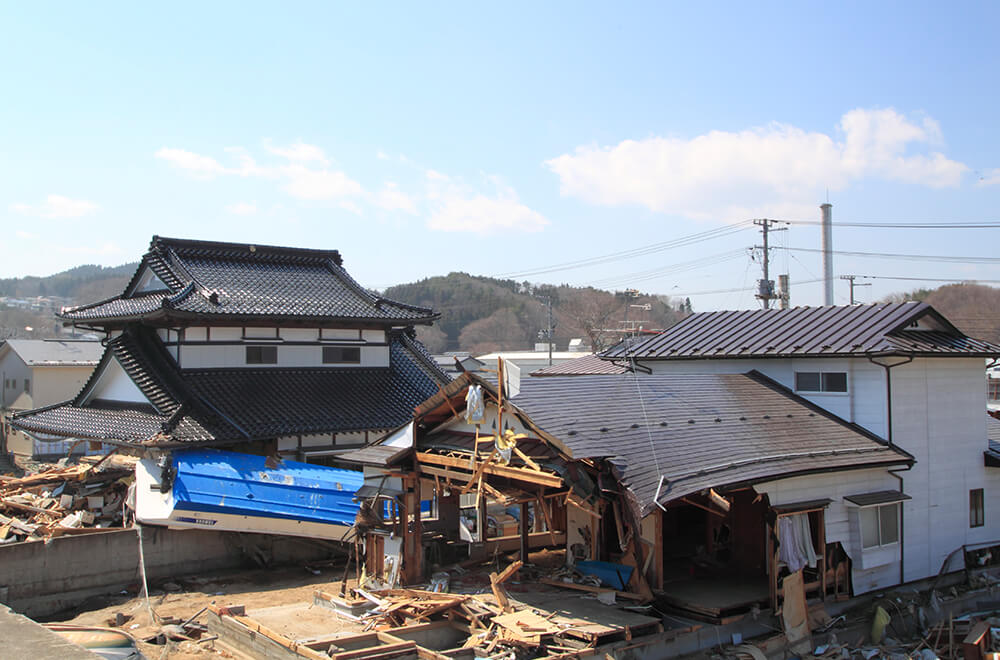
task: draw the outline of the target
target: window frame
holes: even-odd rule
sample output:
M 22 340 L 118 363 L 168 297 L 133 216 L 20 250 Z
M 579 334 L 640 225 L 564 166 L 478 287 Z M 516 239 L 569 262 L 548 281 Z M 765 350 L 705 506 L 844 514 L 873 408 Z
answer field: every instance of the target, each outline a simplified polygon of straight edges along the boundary
M 990 401 L 1000 401 L 1000 378 L 987 378 L 987 399 Z
M 849 380 L 847 371 L 817 371 L 793 371 L 794 391 L 801 394 L 821 394 L 848 395 L 850 392 Z M 819 381 L 818 389 L 805 389 L 800 386 L 800 376 L 817 376 Z M 828 376 L 843 376 L 844 386 L 844 390 L 828 388 Z
M 275 365 L 278 363 L 277 356 L 277 346 L 273 345 L 247 345 L 245 348 L 245 364 L 250 365 Z M 273 360 L 266 359 L 269 355 L 273 355 Z M 252 358 L 251 352 L 258 354 Z
M 321 355 L 321 363 L 325 365 L 336 364 L 361 364 L 361 346 L 346 346 L 332 345 L 330 346 L 322 346 Z M 357 359 L 344 359 L 343 354 L 348 351 L 356 351 Z M 339 352 L 342 359 L 327 359 L 328 351 L 331 355 L 335 352 Z
M 859 526 L 860 530 L 862 551 L 867 552 L 898 545 L 900 534 L 900 523 L 901 501 L 863 507 L 859 507 Z M 882 517 L 883 519 L 883 509 L 893 508 L 895 515 L 895 540 L 888 542 L 882 542 L 883 528 Z M 865 513 L 874 510 L 876 514 L 876 526 L 878 530 L 878 541 L 874 544 L 868 545 L 864 530 L 865 528 L 863 517 Z
M 983 488 L 977 488 L 969 490 L 969 528 L 985 527 L 985 494 Z

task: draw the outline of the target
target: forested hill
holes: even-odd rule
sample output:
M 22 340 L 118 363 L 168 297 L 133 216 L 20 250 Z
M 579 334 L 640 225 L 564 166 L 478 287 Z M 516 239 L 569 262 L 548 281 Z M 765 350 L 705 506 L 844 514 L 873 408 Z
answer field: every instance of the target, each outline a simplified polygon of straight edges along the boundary
M 30 338 L 50 338 L 62 335 L 61 322 L 56 320 L 54 314 L 62 305 L 71 305 L 102 300 L 121 293 L 137 267 L 137 262 L 115 267 L 105 267 L 94 265 L 84 265 L 46 277 L 0 278 L 0 298 L 4 299 L 0 304 L 0 339 L 11 337 Z
M 951 284 L 931 290 L 919 289 L 909 293 L 893 296 L 893 300 L 918 300 L 928 303 L 966 334 L 972 337 L 1000 344 L 1000 289 L 976 284 Z
M 80 301 L 94 301 L 110 297 L 121 292 L 137 268 L 138 263 L 130 263 L 110 268 L 96 265 L 83 265 L 46 277 L 29 276 L 21 278 L 0 279 L 0 297 L 23 298 L 42 296 L 55 296 Z
M 545 339 L 538 334 L 548 328 L 548 300 L 552 303 L 553 335 L 557 350 L 565 350 L 570 339 L 579 338 L 597 347 L 605 347 L 619 340 L 628 309 L 629 325 L 647 329 L 668 327 L 683 317 L 684 301 L 673 306 L 660 296 L 642 294 L 632 297 L 596 289 L 532 284 L 474 276 L 464 273 L 452 273 L 446 276 L 432 277 L 418 282 L 391 287 L 384 292 L 387 297 L 408 303 L 432 308 L 442 315 L 435 327 L 418 329 L 421 338 L 433 353 L 448 350 L 465 350 L 477 354 L 500 350 L 530 349 L 535 343 Z

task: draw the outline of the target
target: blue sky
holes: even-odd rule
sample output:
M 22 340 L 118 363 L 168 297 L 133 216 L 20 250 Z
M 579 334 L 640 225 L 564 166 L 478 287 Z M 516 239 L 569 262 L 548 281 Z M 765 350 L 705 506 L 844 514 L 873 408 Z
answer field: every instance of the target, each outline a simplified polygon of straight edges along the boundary
M 997 126 L 999 52 L 992 33 L 1000 17 L 997 5 L 985 3 L 509 3 L 489 7 L 460 3 L 303 3 L 37 4 L 0 4 L 0 217 L 4 226 L 0 277 L 49 274 L 84 262 L 114 265 L 139 258 L 153 235 L 340 249 L 350 270 L 365 286 L 380 288 L 452 271 L 687 296 L 700 310 L 756 306 L 749 288 L 761 275 L 745 249 L 760 241 L 752 228 L 631 258 L 614 258 L 589 267 L 541 272 L 554 265 L 656 245 L 759 217 L 815 221 L 828 194 L 836 222 L 1000 222 L 1000 143 Z M 841 251 L 993 257 L 1000 230 L 843 228 L 834 230 L 834 248 Z M 944 262 L 837 255 L 834 274 L 1000 280 L 1000 263 Z M 812 252 L 774 250 L 774 272 L 790 273 L 793 305 L 822 303 L 820 256 Z M 814 225 L 794 225 L 774 238 L 778 246 L 818 249 L 820 232 Z M 935 282 L 878 279 L 857 294 L 864 301 Z M 847 284 L 838 280 L 835 299 L 846 303 Z

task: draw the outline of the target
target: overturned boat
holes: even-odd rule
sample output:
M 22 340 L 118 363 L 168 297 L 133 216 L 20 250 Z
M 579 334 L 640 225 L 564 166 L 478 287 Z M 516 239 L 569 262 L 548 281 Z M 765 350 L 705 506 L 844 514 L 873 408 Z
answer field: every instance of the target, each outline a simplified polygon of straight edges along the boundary
M 355 493 L 363 484 L 362 472 L 216 450 L 186 450 L 164 455 L 158 459 L 144 458 L 136 466 L 135 497 L 136 518 L 140 523 L 166 526 L 170 528 L 191 528 L 285 535 L 344 540 L 355 520 L 359 506 L 354 500 Z

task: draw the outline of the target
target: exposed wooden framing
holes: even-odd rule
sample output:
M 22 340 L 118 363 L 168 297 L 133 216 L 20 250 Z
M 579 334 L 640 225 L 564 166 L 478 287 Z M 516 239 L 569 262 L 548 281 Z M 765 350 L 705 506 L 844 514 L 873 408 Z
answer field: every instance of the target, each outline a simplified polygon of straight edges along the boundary
M 511 466 L 499 465 L 491 462 L 496 453 L 495 449 L 486 460 L 479 463 L 476 471 L 468 477 L 469 484 L 478 478 L 477 472 L 481 471 L 496 476 L 525 481 L 550 488 L 560 488 L 564 485 L 561 477 L 555 474 Z M 422 464 L 428 464 L 467 470 L 469 465 L 464 460 L 427 452 L 416 452 L 417 461 Z
M 553 546 L 556 542 L 555 532 L 548 506 L 544 500 L 541 493 L 535 495 L 536 506 L 541 512 L 545 522 L 546 528 L 549 533 Z
M 778 580 L 779 561 L 772 538 L 780 537 L 779 527 L 777 523 L 778 519 L 789 516 L 802 514 L 817 513 L 818 517 L 817 542 L 820 547 L 816 555 L 819 579 L 805 584 L 804 587 L 807 592 L 813 589 L 820 589 L 820 598 L 825 601 L 827 588 L 826 573 L 826 566 L 825 506 L 815 506 L 792 511 L 776 513 L 774 524 L 767 523 L 766 548 L 769 573 L 769 595 L 772 608 L 777 610 L 783 590 Z
M 471 489 L 471 485 L 478 480 L 489 463 L 491 462 L 498 452 L 498 451 L 495 447 L 483 462 L 479 462 L 469 481 L 460 492 L 461 494 L 465 494 Z M 422 462 L 424 459 L 418 454 L 418 462 Z M 458 468 L 462 466 L 454 466 Z
M 529 543 L 528 536 L 529 532 L 528 515 L 528 503 L 523 501 L 520 505 L 520 519 L 519 523 L 520 539 L 520 557 L 521 561 L 527 561 L 529 552 Z
M 438 391 L 442 396 L 447 404 L 448 407 L 457 420 L 461 416 L 453 405 L 452 406 L 451 400 L 444 392 L 442 387 L 440 383 L 437 383 Z
M 654 564 L 656 573 L 655 578 L 655 584 L 657 589 L 662 590 L 664 587 L 664 558 L 663 525 L 663 511 L 659 509 L 654 510 L 655 520 L 655 534 L 653 551 L 655 554 Z
M 724 518 L 728 515 L 710 507 L 696 502 L 684 497 L 679 500 L 691 506 L 701 509 L 711 514 Z
M 572 498 L 572 493 L 567 492 L 565 502 L 577 508 L 598 520 L 602 519 L 600 513 L 577 502 Z
M 514 453 L 522 459 L 525 463 L 527 465 L 537 472 L 541 472 L 540 466 L 536 463 L 527 455 L 522 451 L 515 446 L 512 448 Z

